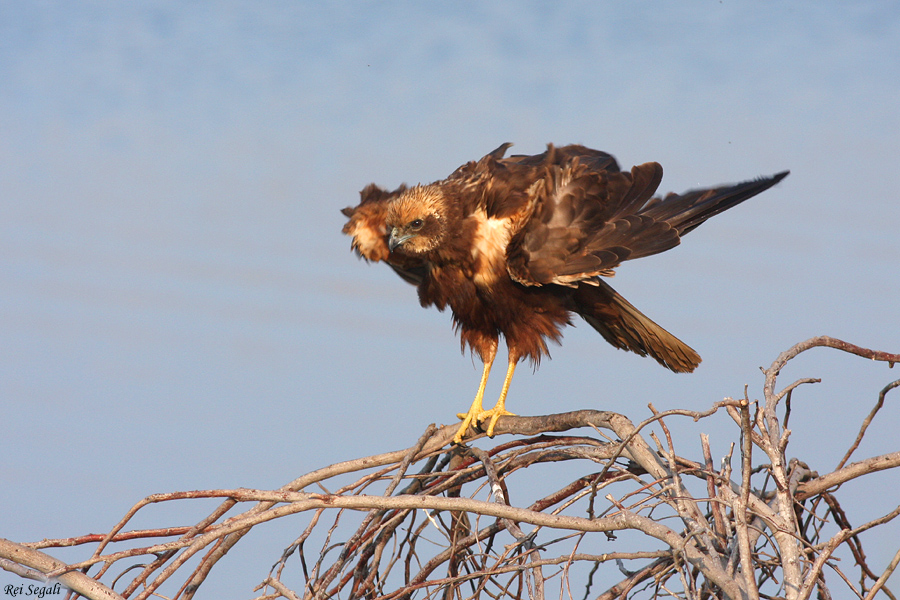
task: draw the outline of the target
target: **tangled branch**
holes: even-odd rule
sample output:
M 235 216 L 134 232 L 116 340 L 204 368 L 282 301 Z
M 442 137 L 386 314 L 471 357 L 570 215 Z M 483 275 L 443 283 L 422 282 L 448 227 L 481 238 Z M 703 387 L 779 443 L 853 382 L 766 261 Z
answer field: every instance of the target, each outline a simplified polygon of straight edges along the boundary
M 261 523 L 305 513 L 306 524 L 259 584 L 257 600 L 342 597 L 371 599 L 510 597 L 544 598 L 550 585 L 573 598 L 581 587 L 585 598 L 663 597 L 752 599 L 775 597 L 804 600 L 817 590 L 820 597 L 830 597 L 825 574 L 831 570 L 862 599 L 880 592 L 895 598 L 885 584 L 900 560 L 900 551 L 884 572 L 875 574 L 866 561 L 860 534 L 900 516 L 900 507 L 870 522 L 852 527 L 838 500 L 835 488 L 848 481 L 900 465 L 900 451 L 848 463 L 888 394 L 900 381 L 887 384 L 837 469 L 821 475 L 788 454 L 787 410 L 781 405 L 806 378 L 777 390 L 777 376 L 790 359 L 809 349 L 823 346 L 893 364 L 900 356 L 866 349 L 822 336 L 802 343 L 781 354 L 768 370 L 761 400 L 727 398 L 702 412 L 651 409 L 652 417 L 636 425 L 620 413 L 586 410 L 536 417 L 501 417 L 494 431 L 517 436 L 481 446 L 450 445 L 456 426 L 429 427 L 410 449 L 342 462 L 308 473 L 276 490 L 228 489 L 152 494 L 138 503 L 104 536 L 94 535 L 21 544 L 0 540 L 0 566 L 25 577 L 59 581 L 85 598 L 146 598 L 163 593 L 178 599 L 191 599 L 217 563 L 250 530 Z M 693 460 L 678 452 L 668 422 L 685 416 L 698 421 L 727 413 L 739 441 L 716 468 L 707 435 L 701 435 L 702 458 Z M 193 526 L 125 531 L 134 516 L 151 504 L 221 499 L 217 508 Z M 94 553 L 80 562 L 65 565 L 44 553 L 48 548 L 95 545 Z M 833 558 L 842 546 L 848 549 L 859 572 L 856 585 Z M 618 570 L 603 569 L 604 583 L 593 581 L 600 567 L 612 563 Z M 468 442 L 489 442 L 475 432 Z M 193 557 L 197 565 L 188 573 L 185 565 Z

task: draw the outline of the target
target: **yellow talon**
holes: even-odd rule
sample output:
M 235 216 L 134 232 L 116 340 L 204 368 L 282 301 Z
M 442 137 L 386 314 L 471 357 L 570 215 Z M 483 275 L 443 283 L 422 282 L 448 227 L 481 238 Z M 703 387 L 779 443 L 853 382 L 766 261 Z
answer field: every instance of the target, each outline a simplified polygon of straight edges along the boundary
M 463 421 L 453 439 L 453 443 L 460 444 L 470 425 L 480 425 L 483 420 L 490 419 L 486 432 L 489 437 L 493 437 L 496 423 L 500 416 L 515 415 L 505 409 L 505 400 L 517 362 L 510 361 L 500 397 L 492 409 L 484 410 L 482 404 L 484 392 L 493 360 L 486 362 L 478 392 L 468 412 L 456 414 Z
M 484 412 L 482 401 L 488 377 L 492 365 L 493 359 L 485 361 L 483 373 L 477 394 L 468 412 L 466 413 L 458 413 L 457 418 L 464 419 L 453 439 L 453 444 L 461 444 L 464 436 L 470 425 L 478 423 L 478 416 Z

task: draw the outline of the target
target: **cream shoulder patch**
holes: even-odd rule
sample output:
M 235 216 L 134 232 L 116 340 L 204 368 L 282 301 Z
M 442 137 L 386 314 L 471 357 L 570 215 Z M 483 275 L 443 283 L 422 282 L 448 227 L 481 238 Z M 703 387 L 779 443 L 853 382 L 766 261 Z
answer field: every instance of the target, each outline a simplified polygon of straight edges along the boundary
M 475 283 L 480 286 L 491 284 L 502 276 L 507 276 L 506 259 L 506 251 L 512 235 L 510 218 L 489 218 L 483 210 L 479 210 L 472 217 L 476 222 L 476 227 L 471 252 L 476 265 L 474 277 Z

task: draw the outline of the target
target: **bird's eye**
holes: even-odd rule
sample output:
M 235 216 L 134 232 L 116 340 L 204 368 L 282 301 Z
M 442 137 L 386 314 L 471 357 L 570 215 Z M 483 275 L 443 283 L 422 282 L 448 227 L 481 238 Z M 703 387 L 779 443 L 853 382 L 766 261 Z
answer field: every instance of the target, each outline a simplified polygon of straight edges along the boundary
M 416 230 L 421 228 L 422 227 L 424 223 L 422 219 L 415 219 L 409 223 L 409 227 L 412 229 Z

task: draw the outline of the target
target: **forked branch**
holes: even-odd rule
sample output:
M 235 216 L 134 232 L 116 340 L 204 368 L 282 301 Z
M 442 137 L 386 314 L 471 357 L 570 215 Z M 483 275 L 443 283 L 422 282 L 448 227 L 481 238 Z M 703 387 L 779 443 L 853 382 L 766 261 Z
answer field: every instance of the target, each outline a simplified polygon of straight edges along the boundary
M 726 399 L 701 412 L 681 410 L 655 411 L 636 427 L 626 416 L 606 411 L 586 410 L 534 417 L 501 417 L 496 426 L 496 440 L 474 435 L 465 446 L 450 445 L 457 426 L 429 427 L 410 448 L 335 464 L 304 475 L 275 490 L 243 489 L 200 490 L 151 495 L 138 503 L 104 536 L 91 535 L 23 544 L 0 541 L 0 566 L 26 577 L 54 577 L 86 598 L 192 598 L 222 557 L 257 525 L 278 519 L 299 533 L 289 548 L 273 553 L 274 567 L 261 580 L 258 599 L 366 598 L 370 599 L 573 596 L 577 585 L 589 598 L 662 597 L 755 599 L 773 597 L 804 600 L 816 592 L 827 597 L 825 571 L 833 571 L 862 598 L 879 592 L 894 597 L 886 584 L 900 553 L 880 575 L 867 565 L 861 538 L 900 515 L 900 508 L 862 525 L 851 526 L 835 490 L 845 482 L 900 465 L 900 450 L 847 463 L 892 389 L 900 386 L 900 379 L 885 386 L 842 461 L 833 471 L 820 475 L 787 453 L 789 434 L 782 404 L 807 378 L 776 391 L 778 373 L 795 355 L 819 345 L 886 362 L 900 361 L 900 355 L 868 350 L 823 336 L 799 344 L 784 353 L 767 369 L 762 399 Z M 221 499 L 216 509 L 192 526 L 127 530 L 137 514 L 153 503 L 188 503 L 211 498 Z M 709 434 L 702 435 L 699 458 L 688 457 L 670 425 L 682 417 L 704 422 L 733 448 L 716 467 Z M 65 565 L 42 552 L 55 547 L 93 545 L 95 550 L 82 561 Z M 860 572 L 855 585 L 834 558 L 848 551 Z

